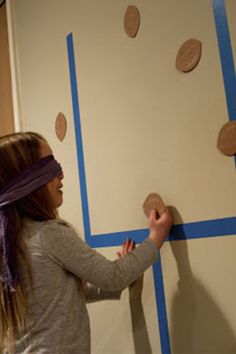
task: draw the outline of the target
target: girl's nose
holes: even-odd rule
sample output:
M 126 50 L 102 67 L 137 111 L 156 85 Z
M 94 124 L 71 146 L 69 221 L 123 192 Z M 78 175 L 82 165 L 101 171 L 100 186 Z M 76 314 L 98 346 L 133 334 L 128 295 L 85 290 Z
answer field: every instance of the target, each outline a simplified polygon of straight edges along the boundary
M 64 179 L 64 173 L 62 172 L 59 176 L 60 181 L 61 180 Z

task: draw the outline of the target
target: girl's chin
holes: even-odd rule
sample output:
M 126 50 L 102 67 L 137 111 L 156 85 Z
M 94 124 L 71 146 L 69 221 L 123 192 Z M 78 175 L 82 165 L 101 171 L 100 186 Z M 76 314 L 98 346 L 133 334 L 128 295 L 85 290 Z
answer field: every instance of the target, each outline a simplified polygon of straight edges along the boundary
M 63 192 L 62 191 L 58 191 L 61 192 L 57 194 L 59 194 L 57 200 L 56 198 L 54 205 L 55 203 L 55 208 L 56 208 L 60 207 L 63 203 Z

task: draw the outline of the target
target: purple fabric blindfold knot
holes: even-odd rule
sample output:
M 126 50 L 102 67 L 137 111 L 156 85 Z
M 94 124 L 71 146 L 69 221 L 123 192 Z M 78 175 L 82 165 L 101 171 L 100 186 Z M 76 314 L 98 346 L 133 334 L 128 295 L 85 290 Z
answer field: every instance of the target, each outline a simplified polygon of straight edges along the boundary
M 0 279 L 3 282 L 5 291 L 6 290 L 14 291 L 19 282 L 18 272 L 15 265 L 9 264 L 10 252 L 10 238 L 11 236 L 8 232 L 8 228 L 9 218 L 8 211 L 5 207 L 13 203 L 18 200 L 23 198 L 32 193 L 32 192 L 46 184 L 55 177 L 62 175 L 62 169 L 59 163 L 55 160 L 53 156 L 50 155 L 39 160 L 31 166 L 25 169 L 14 179 L 8 183 L 5 187 L 0 190 L 0 246 L 2 249 L 2 272 Z

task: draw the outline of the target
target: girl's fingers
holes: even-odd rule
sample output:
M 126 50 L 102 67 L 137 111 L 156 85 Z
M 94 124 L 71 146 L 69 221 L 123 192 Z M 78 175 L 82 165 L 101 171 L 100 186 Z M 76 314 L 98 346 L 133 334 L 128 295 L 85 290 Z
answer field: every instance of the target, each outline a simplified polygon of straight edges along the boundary
M 135 247 L 134 245 L 134 241 L 132 240 L 131 239 L 129 246 L 128 252 L 132 251 Z
M 126 255 L 130 252 L 135 248 L 135 243 L 134 241 L 130 239 L 127 239 L 124 241 L 123 242 L 121 250 L 117 252 L 117 256 L 120 258 Z
M 128 251 L 129 253 L 132 249 L 133 245 L 133 241 L 131 239 L 130 241 L 128 249 Z
M 154 209 L 153 208 L 150 212 L 149 216 L 148 220 L 149 218 L 149 223 L 152 223 L 157 221 L 157 211 Z
M 166 208 L 165 212 L 162 214 L 160 218 L 157 222 L 157 224 L 164 224 L 162 223 L 167 224 L 167 223 L 172 224 L 173 222 L 173 217 L 169 208 Z
M 128 238 L 125 242 L 125 244 L 124 249 L 126 255 L 128 253 L 129 245 L 129 240 Z

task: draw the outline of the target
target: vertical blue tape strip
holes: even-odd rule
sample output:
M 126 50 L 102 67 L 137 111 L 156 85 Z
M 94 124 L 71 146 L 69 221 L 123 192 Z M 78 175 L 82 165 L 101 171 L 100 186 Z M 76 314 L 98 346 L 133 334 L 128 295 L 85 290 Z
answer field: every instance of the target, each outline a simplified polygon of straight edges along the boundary
M 213 12 L 215 20 L 216 29 L 220 54 L 222 70 L 225 89 L 229 119 L 230 120 L 236 120 L 236 83 L 235 70 L 232 49 L 231 45 L 230 36 L 225 5 L 225 0 L 212 0 Z
M 164 287 L 163 276 L 161 260 L 160 253 L 159 254 L 159 258 L 158 262 L 153 265 L 153 273 L 155 289 L 155 292 L 157 304 L 157 312 L 160 335 L 160 338 L 162 354 L 171 354 L 169 335 L 167 317 L 166 305 Z
M 81 127 L 78 94 L 77 84 L 76 77 L 76 72 L 74 56 L 73 37 L 71 32 L 67 37 L 67 45 L 69 66 L 70 78 L 72 98 L 73 111 L 75 128 L 76 136 L 76 142 L 78 162 L 78 166 L 80 182 L 80 188 L 82 205 L 83 221 L 84 225 L 85 239 L 87 243 L 90 243 L 91 234 L 90 229 L 90 224 L 88 204 L 87 192 L 85 170 L 84 159 L 83 148 Z

